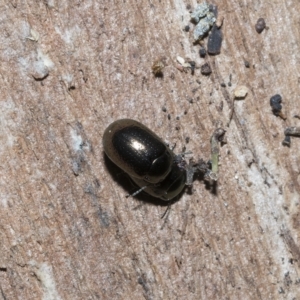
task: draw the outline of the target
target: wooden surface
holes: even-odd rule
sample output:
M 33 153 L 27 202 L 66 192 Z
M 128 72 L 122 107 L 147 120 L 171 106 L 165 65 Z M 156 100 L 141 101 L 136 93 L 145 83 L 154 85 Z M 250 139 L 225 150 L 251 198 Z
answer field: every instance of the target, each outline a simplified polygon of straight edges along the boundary
M 281 145 L 286 126 L 300 126 L 300 120 L 293 115 L 299 115 L 300 1 L 244 1 L 238 0 L 218 1 L 219 13 L 224 16 L 223 31 L 224 39 L 220 56 L 199 58 L 199 47 L 192 44 L 192 31 L 188 33 L 182 30 L 189 22 L 188 4 L 194 7 L 197 1 L 57 1 L 6 1 L 0 0 L 1 51 L 0 78 L 1 93 L 0 116 L 1 161 L 0 178 L 0 299 L 287 299 L 300 299 L 300 223 L 299 218 L 300 178 L 299 139 L 294 138 L 290 148 Z M 215 193 L 200 179 L 195 181 L 191 192 L 186 192 L 172 207 L 168 218 L 160 219 L 167 207 L 143 196 L 125 199 L 125 195 L 132 190 L 125 176 L 103 156 L 102 133 L 112 121 L 123 117 L 136 119 L 152 129 L 179 153 L 184 145 L 197 158 L 210 159 L 209 137 L 217 126 L 226 127 L 228 143 L 221 148 L 220 178 Z M 176 67 L 176 56 L 193 59 L 199 67 L 209 61 L 213 73 L 205 78 L 197 68 L 195 74 L 180 72 Z M 245 100 L 235 102 L 235 115 L 227 128 L 234 89 L 240 85 L 247 85 L 249 92 Z M 277 93 L 283 96 L 283 110 L 287 116 L 286 122 L 273 115 L 269 103 L 270 97 Z M 155 78 L 151 72 L 151 65 L 159 56 L 165 56 L 167 64 L 163 78 Z M 268 28 L 259 34 L 253 28 L 259 17 L 265 18 Z M 250 68 L 245 68 L 245 61 L 250 62 Z

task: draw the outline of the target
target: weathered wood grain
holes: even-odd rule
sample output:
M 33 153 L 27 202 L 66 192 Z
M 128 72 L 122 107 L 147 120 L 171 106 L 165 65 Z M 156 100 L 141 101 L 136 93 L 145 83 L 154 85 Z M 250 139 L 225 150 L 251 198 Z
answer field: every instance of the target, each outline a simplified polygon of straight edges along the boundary
M 0 299 L 291 299 L 300 298 L 300 231 L 299 210 L 300 188 L 300 140 L 293 137 L 290 149 L 281 145 L 286 126 L 299 126 L 300 121 L 293 115 L 299 115 L 300 1 L 247 1 L 233 0 L 215 1 L 224 20 L 222 29 L 224 38 L 220 55 L 199 58 L 199 46 L 192 45 L 192 33 L 182 30 L 189 22 L 188 4 L 194 7 L 197 1 L 56 1 L 0 1 L 1 50 L 0 55 L 0 141 Z M 106 126 L 116 119 L 125 117 L 137 119 L 152 129 L 179 152 L 184 145 L 197 158 L 210 159 L 209 138 L 218 125 L 226 128 L 227 144 L 221 148 L 220 180 L 215 191 L 208 189 L 202 180 L 195 180 L 192 191 L 186 193 L 173 205 L 167 220 L 160 219 L 166 207 L 143 196 L 125 199 L 125 195 L 132 190 L 125 176 L 104 157 L 101 139 Z M 205 78 L 197 67 L 194 75 L 176 69 L 176 56 L 193 59 L 198 67 L 208 61 L 213 73 Z M 270 96 L 281 93 L 286 121 L 273 115 L 269 102 Z M 236 101 L 232 122 L 227 126 L 233 101 L 233 91 L 239 85 L 246 85 L 250 91 L 244 101 Z M 163 78 L 155 78 L 151 71 L 152 64 L 160 55 L 167 58 Z M 265 19 L 268 28 L 259 35 L 255 29 L 256 20 L 261 17 Z

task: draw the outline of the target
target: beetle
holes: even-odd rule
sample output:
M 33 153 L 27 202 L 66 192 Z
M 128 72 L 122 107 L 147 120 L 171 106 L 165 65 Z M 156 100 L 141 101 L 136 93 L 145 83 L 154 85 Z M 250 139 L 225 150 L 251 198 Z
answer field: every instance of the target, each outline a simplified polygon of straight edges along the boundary
M 106 129 L 103 136 L 103 143 L 104 151 L 111 161 L 128 174 L 135 184 L 152 196 L 168 201 L 180 194 L 184 188 L 187 180 L 186 162 L 181 155 L 175 155 L 173 151 L 167 147 L 163 140 L 148 128 L 139 122 L 131 119 L 119 119 L 109 125 Z

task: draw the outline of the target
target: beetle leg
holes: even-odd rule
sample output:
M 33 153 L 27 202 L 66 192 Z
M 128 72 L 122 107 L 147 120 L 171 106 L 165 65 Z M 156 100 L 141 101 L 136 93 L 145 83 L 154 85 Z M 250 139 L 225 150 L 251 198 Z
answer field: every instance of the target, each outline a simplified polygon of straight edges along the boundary
M 141 187 L 139 190 L 138 190 L 132 194 L 130 194 L 126 195 L 126 199 L 127 198 L 131 196 L 134 197 L 135 196 L 141 192 L 148 187 L 146 186 Z

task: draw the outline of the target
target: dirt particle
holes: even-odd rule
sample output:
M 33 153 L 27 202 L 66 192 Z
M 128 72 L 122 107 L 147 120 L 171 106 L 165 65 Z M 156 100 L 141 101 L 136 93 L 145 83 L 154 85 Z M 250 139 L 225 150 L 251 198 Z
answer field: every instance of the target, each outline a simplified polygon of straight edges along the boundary
M 259 32 L 259 34 L 266 28 L 266 24 L 264 19 L 263 18 L 259 18 L 257 21 L 256 25 L 255 23 L 255 28 L 258 34 Z
M 186 32 L 189 32 L 190 28 L 189 24 L 188 26 L 187 24 L 184 28 L 185 33 Z
M 250 63 L 248 61 L 244 61 L 244 64 L 246 68 L 250 68 Z
M 207 46 L 207 52 L 211 55 L 216 55 L 220 53 L 223 37 L 223 35 L 220 27 L 219 29 L 215 24 L 212 28 L 211 33 L 209 34 Z
M 206 55 L 206 49 L 203 47 L 201 47 L 199 51 L 199 53 L 200 57 L 204 58 Z
M 211 68 L 209 64 L 210 63 L 205 63 L 205 64 L 201 66 L 201 74 L 202 74 L 206 76 L 210 75 L 212 72 Z
M 300 127 L 287 127 L 284 132 L 285 135 L 289 136 L 300 137 Z
M 243 99 L 247 96 L 248 90 L 249 89 L 245 86 L 239 86 L 235 88 L 234 93 L 235 99 Z
M 281 106 L 282 99 L 281 95 L 277 94 L 274 94 L 270 99 L 270 106 L 272 107 L 272 111 L 274 115 L 279 116 L 283 119 L 284 119 L 285 121 L 286 117 L 282 112 L 282 104 Z
M 291 143 L 291 139 L 290 136 L 286 135 L 283 141 L 282 140 L 282 145 L 285 146 L 290 147 Z

